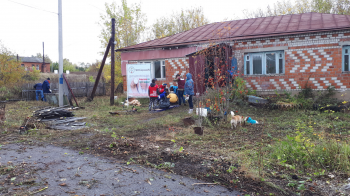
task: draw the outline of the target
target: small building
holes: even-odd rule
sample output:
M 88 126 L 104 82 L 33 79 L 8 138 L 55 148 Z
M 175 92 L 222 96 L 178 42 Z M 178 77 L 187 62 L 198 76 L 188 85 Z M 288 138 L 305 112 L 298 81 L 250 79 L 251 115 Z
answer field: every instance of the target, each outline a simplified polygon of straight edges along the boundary
M 19 57 L 19 59 L 22 63 L 21 62 L 21 66 L 25 68 L 26 72 L 27 71 L 33 70 L 33 67 L 35 70 L 39 70 L 43 73 L 49 73 L 50 71 L 50 63 L 48 62 L 43 63 L 43 59 L 42 58 L 34 57 Z
M 223 59 L 236 69 L 245 80 L 248 87 L 262 93 L 270 91 L 299 90 L 307 84 L 313 89 L 326 90 L 328 86 L 333 86 L 338 90 L 344 91 L 350 89 L 350 15 L 311 13 L 298 14 L 247 19 L 213 23 L 173 35 L 116 50 L 121 52 L 121 67 L 124 80 L 124 92 L 127 88 L 126 83 L 126 64 L 137 63 L 151 63 L 151 69 L 152 77 L 158 78 L 159 83 L 167 82 L 171 85 L 176 74 L 184 75 L 188 72 L 192 73 L 195 82 L 203 82 L 203 78 L 199 79 L 198 69 L 209 62 L 210 56 L 195 54 L 204 49 L 213 48 L 221 44 L 225 44 L 226 55 Z M 195 89 L 196 92 L 203 92 L 203 86 L 199 89 Z

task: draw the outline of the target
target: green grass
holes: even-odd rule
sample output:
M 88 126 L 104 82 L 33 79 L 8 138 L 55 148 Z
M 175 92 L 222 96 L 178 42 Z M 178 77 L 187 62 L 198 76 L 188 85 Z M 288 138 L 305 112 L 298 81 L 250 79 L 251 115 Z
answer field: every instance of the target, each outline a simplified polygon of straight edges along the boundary
M 348 143 L 350 135 L 350 115 L 346 113 L 329 113 L 316 111 L 295 109 L 286 111 L 261 109 L 245 105 L 231 105 L 229 110 L 236 111 L 237 115 L 249 116 L 258 121 L 263 125 L 250 125 L 231 129 L 228 121 L 217 124 L 204 122 L 204 135 L 195 134 L 192 127 L 183 127 L 182 118 L 191 116 L 187 113 L 188 107 L 181 107 L 157 113 L 148 113 L 148 99 L 139 99 L 142 105 L 136 114 L 128 115 L 123 111 L 123 107 L 119 103 L 126 97 L 121 97 L 114 106 L 109 106 L 109 97 L 97 97 L 91 102 L 85 102 L 83 98 L 79 100 L 80 105 L 86 108 L 74 111 L 77 117 L 87 117 L 86 121 L 89 125 L 88 132 L 99 133 L 95 138 L 101 137 L 110 138 L 114 131 L 119 139 L 122 136 L 144 140 L 150 143 L 156 143 L 157 139 L 151 141 L 150 136 L 156 136 L 169 142 L 157 143 L 162 149 L 162 145 L 174 146 L 171 140 L 175 140 L 178 150 L 182 145 L 184 152 L 200 156 L 224 157 L 226 161 L 240 165 L 239 169 L 249 175 L 256 177 L 273 178 L 270 172 L 297 173 L 302 176 L 317 176 L 328 172 L 349 174 L 350 160 L 350 147 Z M 29 116 L 36 108 L 38 102 L 17 102 L 9 104 L 6 108 L 6 122 L 0 129 L 5 130 L 14 130 L 19 128 L 25 117 Z M 30 133 L 27 137 L 34 136 L 39 139 L 46 140 L 52 140 L 56 137 L 69 139 L 73 133 L 78 135 L 80 131 L 59 133 L 52 134 L 51 130 L 46 130 L 41 129 Z M 120 116 L 109 115 L 110 111 L 120 111 Z M 78 142 L 71 142 L 76 146 L 87 147 Z M 82 138 L 83 142 L 88 143 L 90 139 Z M 195 118 L 199 118 L 195 115 L 191 115 Z

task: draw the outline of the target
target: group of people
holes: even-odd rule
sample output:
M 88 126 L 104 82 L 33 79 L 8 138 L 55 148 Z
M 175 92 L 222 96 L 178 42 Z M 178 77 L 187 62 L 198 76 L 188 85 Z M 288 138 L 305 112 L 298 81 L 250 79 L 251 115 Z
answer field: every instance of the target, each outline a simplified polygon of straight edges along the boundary
M 149 106 L 149 111 L 153 110 L 158 107 L 163 108 L 161 107 L 166 107 L 172 103 L 173 104 L 177 104 L 182 105 L 182 101 L 184 105 L 186 105 L 185 96 L 187 97 L 189 106 L 189 113 L 193 113 L 193 104 L 192 100 L 194 93 L 194 83 L 192 79 L 192 75 L 189 73 L 186 74 L 186 80 L 182 78 L 180 74 L 177 74 L 174 80 L 177 84 L 177 86 L 171 86 L 169 90 L 168 91 L 167 84 L 163 84 L 159 86 L 156 83 L 157 79 L 156 78 L 152 79 L 152 82 L 149 87 L 148 92 L 149 97 L 150 101 Z
M 46 78 L 48 79 L 46 80 L 42 83 L 38 83 L 34 85 L 34 87 L 36 95 L 36 100 L 38 101 L 40 96 L 40 100 L 45 101 L 46 101 L 46 99 L 44 95 L 44 93 L 51 93 L 50 86 L 50 78 Z

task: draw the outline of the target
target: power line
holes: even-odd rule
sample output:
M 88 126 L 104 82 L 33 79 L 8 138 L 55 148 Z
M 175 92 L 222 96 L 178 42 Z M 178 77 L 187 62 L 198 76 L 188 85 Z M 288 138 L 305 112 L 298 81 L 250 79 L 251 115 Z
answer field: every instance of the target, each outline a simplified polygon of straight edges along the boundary
M 39 10 L 51 13 L 58 14 L 58 13 L 50 11 L 35 7 L 27 5 L 17 2 L 10 0 L 8 0 L 8 1 L 22 5 L 28 7 Z
M 89 5 L 96 8 L 97 9 L 98 9 L 104 12 L 106 10 L 103 10 L 99 8 L 98 7 L 91 4 L 87 3 Z

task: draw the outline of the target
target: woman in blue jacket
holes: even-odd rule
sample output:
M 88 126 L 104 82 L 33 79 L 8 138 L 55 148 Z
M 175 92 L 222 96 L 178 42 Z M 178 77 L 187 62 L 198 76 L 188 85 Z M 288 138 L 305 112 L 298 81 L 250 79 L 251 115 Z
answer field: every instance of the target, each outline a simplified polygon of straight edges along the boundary
M 186 76 L 186 80 L 184 88 L 184 92 L 187 97 L 189 97 L 188 101 L 189 105 L 189 109 L 190 108 L 188 113 L 190 113 L 190 115 L 193 111 L 193 103 L 192 99 L 194 94 L 194 83 L 192 79 L 192 75 L 189 73 L 187 73 Z

